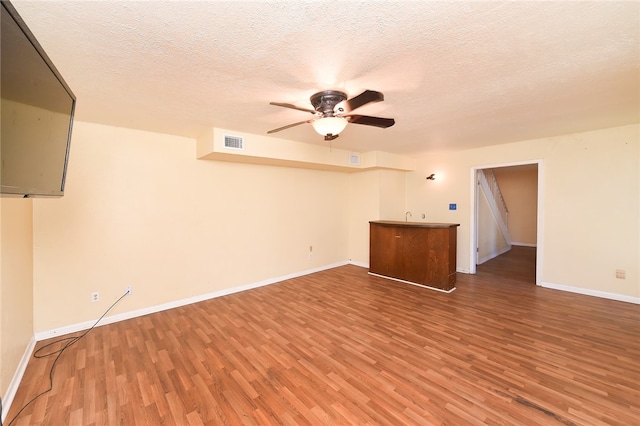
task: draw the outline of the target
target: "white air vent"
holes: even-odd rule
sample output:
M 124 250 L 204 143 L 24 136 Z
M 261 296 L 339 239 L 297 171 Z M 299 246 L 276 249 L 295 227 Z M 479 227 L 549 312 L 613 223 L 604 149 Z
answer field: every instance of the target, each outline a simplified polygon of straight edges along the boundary
M 243 150 L 244 148 L 244 139 L 241 137 L 237 136 L 225 135 L 224 138 L 224 148 Z
M 349 164 L 352 165 L 360 165 L 360 155 L 355 153 L 353 153 L 349 155 Z

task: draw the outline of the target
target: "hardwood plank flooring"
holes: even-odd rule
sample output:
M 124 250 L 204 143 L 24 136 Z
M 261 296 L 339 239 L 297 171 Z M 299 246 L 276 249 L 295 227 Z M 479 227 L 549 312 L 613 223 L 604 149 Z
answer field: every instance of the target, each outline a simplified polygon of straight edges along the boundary
M 522 284 L 535 284 L 536 264 L 536 247 L 512 246 L 512 249 L 501 255 L 477 266 L 477 273 L 486 280 L 490 279 L 513 282 L 518 282 Z
M 640 424 L 640 308 L 636 305 L 541 288 L 534 285 L 535 249 L 523 248 L 479 266 L 477 275 L 458 274 L 457 291 L 446 294 L 369 275 L 366 269 L 350 265 L 179 308 L 99 327 L 65 351 L 55 369 L 53 390 L 29 405 L 13 424 L 18 425 L 436 425 L 623 425 Z M 48 371 L 54 359 L 31 359 L 8 416 L 9 421 L 28 400 L 48 387 Z

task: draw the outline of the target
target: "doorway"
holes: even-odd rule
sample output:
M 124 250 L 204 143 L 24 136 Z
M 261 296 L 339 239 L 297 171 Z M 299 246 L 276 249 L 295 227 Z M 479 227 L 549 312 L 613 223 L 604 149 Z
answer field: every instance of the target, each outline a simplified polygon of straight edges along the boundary
M 512 244 L 518 248 L 518 252 L 535 253 L 535 284 L 539 286 L 542 281 L 543 225 L 543 164 L 542 160 L 485 165 L 473 167 L 471 171 L 471 221 L 470 272 L 476 274 L 478 264 L 502 254 L 504 260 L 513 257 L 514 253 L 508 256 Z M 501 240 L 501 244 L 509 247 L 503 248 L 500 244 L 492 248 L 495 238 L 495 229 L 488 229 L 486 216 L 487 210 L 484 205 L 488 202 L 479 185 L 482 170 L 490 169 L 505 183 L 509 182 L 509 190 L 512 199 L 516 201 L 509 219 L 513 221 L 509 228 L 514 230 L 513 239 Z M 526 195 L 516 193 L 520 190 L 525 191 L 535 191 L 525 196 L 534 198 L 533 202 L 528 203 L 520 198 Z

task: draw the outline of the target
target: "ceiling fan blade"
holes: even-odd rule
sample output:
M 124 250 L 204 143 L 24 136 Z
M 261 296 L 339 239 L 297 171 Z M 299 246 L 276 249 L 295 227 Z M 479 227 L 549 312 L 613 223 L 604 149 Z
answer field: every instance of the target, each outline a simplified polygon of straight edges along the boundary
M 277 132 L 296 126 L 307 123 L 310 123 L 315 120 L 313 119 L 309 120 L 302 121 L 284 126 L 279 128 L 274 129 L 267 132 L 269 134 Z
M 273 105 L 288 108 L 294 109 L 315 114 L 317 114 L 317 111 L 309 109 L 296 106 L 292 104 L 286 103 L 270 102 L 270 105 Z
M 366 104 L 376 102 L 383 101 L 384 97 L 382 93 L 377 91 L 365 90 L 364 92 L 358 95 L 353 98 L 346 101 L 345 106 L 345 112 L 350 112 Z
M 329 135 L 325 135 L 324 138 L 325 141 L 330 141 L 334 140 L 339 137 L 339 135 L 327 134 Z
M 395 120 L 391 118 L 384 118 L 368 116 L 358 115 L 347 115 L 342 117 L 346 118 L 350 123 L 372 126 L 383 128 L 387 128 L 392 126 L 395 124 Z

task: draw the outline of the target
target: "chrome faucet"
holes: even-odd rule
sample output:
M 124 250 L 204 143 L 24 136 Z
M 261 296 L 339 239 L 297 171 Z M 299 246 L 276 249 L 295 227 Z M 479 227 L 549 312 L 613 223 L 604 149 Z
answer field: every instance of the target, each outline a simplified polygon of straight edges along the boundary
M 411 217 L 412 215 L 410 211 L 407 211 L 405 214 L 405 221 L 408 222 L 408 217 Z

